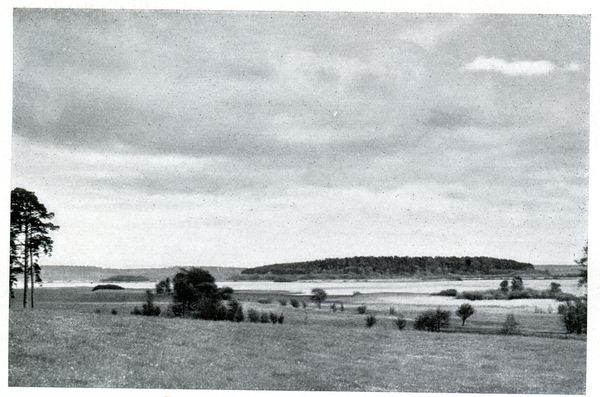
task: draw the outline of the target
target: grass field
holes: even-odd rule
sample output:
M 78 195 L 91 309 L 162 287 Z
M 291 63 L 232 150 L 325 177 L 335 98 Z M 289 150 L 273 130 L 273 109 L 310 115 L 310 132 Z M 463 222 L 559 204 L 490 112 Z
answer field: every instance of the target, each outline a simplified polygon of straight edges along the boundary
M 467 323 L 463 332 L 428 333 L 413 330 L 410 324 L 402 331 L 395 328 L 388 304 L 381 296 L 362 297 L 330 297 L 332 301 L 344 302 L 345 312 L 329 310 L 329 301 L 319 310 L 311 303 L 304 309 L 280 305 L 279 299 L 290 299 L 287 295 L 249 293 L 237 295 L 244 307 L 285 314 L 284 324 L 214 322 L 178 318 L 133 316 L 128 313 L 144 301 L 144 291 L 97 291 L 92 293 L 87 289 L 39 289 L 36 310 L 21 310 L 16 299 L 10 313 L 9 336 L 9 386 L 32 387 L 135 388 L 169 389 L 377 391 L 471 393 L 584 394 L 586 379 L 586 339 L 582 336 L 565 338 L 558 315 L 543 313 L 517 316 L 524 333 L 533 334 L 543 328 L 555 337 L 485 334 L 497 330 L 506 312 L 497 308 L 480 309 Z M 354 307 L 366 300 L 370 313 L 377 315 L 378 321 L 371 329 L 365 327 L 365 315 L 358 315 Z M 397 307 L 408 319 L 422 307 Z M 450 331 L 463 331 L 458 318 L 453 316 Z M 158 304 L 166 308 L 168 297 L 156 299 Z M 259 304 L 257 299 L 271 298 L 271 304 Z

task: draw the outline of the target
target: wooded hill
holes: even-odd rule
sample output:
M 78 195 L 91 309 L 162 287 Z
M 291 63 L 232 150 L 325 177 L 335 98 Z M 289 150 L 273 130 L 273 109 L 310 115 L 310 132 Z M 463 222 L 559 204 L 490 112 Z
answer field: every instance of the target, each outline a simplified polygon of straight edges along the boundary
M 463 275 L 482 275 L 505 274 L 517 271 L 535 271 L 533 264 L 519 262 L 512 260 L 483 257 L 395 257 L 366 257 L 338 258 L 292 263 L 276 264 L 246 269 L 242 271 L 242 275 L 319 275 L 355 275 L 360 277 L 377 275 L 390 277 L 409 276 L 446 275 L 450 274 Z

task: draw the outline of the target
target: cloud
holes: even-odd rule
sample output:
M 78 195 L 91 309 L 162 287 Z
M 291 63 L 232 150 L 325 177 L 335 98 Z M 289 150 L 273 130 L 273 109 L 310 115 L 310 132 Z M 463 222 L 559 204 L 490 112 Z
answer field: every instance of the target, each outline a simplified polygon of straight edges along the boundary
M 464 67 L 468 70 L 485 71 L 491 71 L 498 72 L 510 75 L 536 75 L 547 74 L 555 70 L 556 66 L 552 63 L 547 61 L 524 61 L 508 62 L 504 60 L 496 58 L 489 58 L 479 57 Z
M 557 67 L 554 63 L 545 60 L 533 61 L 522 61 L 508 62 L 504 60 L 492 57 L 492 58 L 479 57 L 472 62 L 464 67 L 466 70 L 485 71 L 490 71 L 497 72 L 509 75 L 542 75 L 550 73 L 555 70 L 576 71 L 580 70 L 579 64 L 573 62 L 562 68 Z

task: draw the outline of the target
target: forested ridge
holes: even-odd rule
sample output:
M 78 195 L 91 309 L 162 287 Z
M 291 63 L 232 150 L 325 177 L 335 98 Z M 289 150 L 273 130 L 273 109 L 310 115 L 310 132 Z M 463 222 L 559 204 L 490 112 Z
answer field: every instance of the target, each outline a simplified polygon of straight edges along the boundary
M 395 256 L 391 257 L 365 257 L 337 258 L 291 263 L 275 264 L 246 269 L 241 274 L 299 275 L 314 274 L 342 274 L 364 276 L 375 275 L 392 276 L 438 275 L 453 274 L 461 275 L 476 274 L 498 274 L 509 273 L 513 271 L 534 271 L 534 265 L 513 260 L 484 257 L 402 257 Z

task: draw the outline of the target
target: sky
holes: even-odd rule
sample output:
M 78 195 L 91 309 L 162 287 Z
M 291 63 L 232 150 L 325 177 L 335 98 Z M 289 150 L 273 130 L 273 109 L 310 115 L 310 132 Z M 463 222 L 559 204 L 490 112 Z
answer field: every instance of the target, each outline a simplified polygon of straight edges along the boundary
M 11 186 L 31 190 L 55 215 L 54 252 L 40 260 L 41 265 L 82 265 L 121 268 L 177 266 L 231 266 L 244 267 L 347 256 L 487 256 L 540 264 L 570 264 L 581 255 L 588 236 L 590 93 L 590 17 L 585 15 L 439 14 L 352 12 L 149 11 L 52 9 L 15 9 L 13 23 L 13 80 Z

